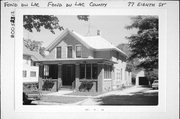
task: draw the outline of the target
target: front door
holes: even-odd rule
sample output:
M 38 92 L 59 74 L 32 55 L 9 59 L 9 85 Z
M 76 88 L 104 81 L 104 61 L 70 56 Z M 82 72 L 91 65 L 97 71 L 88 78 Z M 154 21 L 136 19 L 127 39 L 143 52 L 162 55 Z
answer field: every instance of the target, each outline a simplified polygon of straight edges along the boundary
M 74 81 L 75 81 L 75 65 L 71 64 L 65 64 L 63 65 L 62 66 L 62 85 L 65 86 L 72 86 Z

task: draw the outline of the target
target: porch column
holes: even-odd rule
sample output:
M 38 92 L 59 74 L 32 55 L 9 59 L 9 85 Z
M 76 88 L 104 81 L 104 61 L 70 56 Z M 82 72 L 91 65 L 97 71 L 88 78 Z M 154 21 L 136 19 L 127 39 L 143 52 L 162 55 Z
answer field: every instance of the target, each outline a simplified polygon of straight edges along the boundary
M 58 86 L 57 88 L 59 91 L 62 86 L 62 64 L 58 64 Z
M 39 64 L 39 72 L 38 85 L 40 92 L 42 89 L 43 82 L 44 74 L 44 65 L 43 64 Z
M 129 76 L 130 80 L 130 85 L 132 85 L 132 73 L 130 71 L 130 78 Z
M 111 73 L 111 80 L 112 78 L 111 85 L 112 89 L 111 90 L 115 89 L 113 88 L 115 81 L 114 83 L 115 79 L 115 68 L 112 64 L 112 66 L 111 70 L 112 68 Z
M 81 65 L 77 64 L 75 66 L 75 87 L 76 91 L 80 91 L 79 90 L 80 83 L 79 80 L 80 75 L 79 77 L 80 71 L 80 66 Z
M 103 90 L 103 86 L 104 72 L 104 64 L 100 63 L 98 63 L 98 85 L 97 86 L 98 92 L 102 92 Z

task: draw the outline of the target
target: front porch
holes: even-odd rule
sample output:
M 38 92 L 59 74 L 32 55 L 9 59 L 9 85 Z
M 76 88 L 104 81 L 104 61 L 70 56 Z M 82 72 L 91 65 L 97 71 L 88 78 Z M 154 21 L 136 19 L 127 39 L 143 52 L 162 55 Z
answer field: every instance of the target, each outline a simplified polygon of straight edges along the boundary
M 44 90 L 53 83 L 53 86 L 51 87 L 51 91 L 55 91 L 62 90 L 66 88 L 76 91 L 89 92 L 103 92 L 103 84 L 104 74 L 105 76 L 109 75 L 109 79 L 110 77 L 112 80 L 113 64 L 116 63 L 105 59 L 101 59 L 99 58 L 97 59 L 61 59 L 45 60 L 37 62 L 39 65 L 39 88 L 40 90 Z M 105 71 L 104 72 L 104 68 L 108 69 L 109 72 Z M 113 84 L 110 81 L 109 85 Z

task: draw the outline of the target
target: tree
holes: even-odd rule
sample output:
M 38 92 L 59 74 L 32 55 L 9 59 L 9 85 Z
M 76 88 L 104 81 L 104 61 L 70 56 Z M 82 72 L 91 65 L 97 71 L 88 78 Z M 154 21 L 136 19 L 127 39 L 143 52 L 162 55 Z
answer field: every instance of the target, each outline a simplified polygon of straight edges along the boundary
M 38 53 L 42 55 L 43 57 L 44 55 L 45 48 L 43 46 L 42 48 L 42 43 L 44 42 L 40 41 L 34 41 L 33 39 L 33 41 L 29 39 L 24 39 L 23 41 L 23 45 L 31 51 L 38 52 L 40 52 Z
M 27 31 L 32 32 L 33 32 L 33 28 L 34 29 L 38 32 L 40 32 L 42 27 L 43 27 L 48 30 L 54 34 L 55 34 L 54 30 L 58 29 L 61 30 L 59 31 L 64 30 L 63 25 L 62 27 L 59 23 L 59 20 L 56 16 L 52 15 L 24 15 L 23 18 L 23 26 Z M 43 56 L 44 56 L 44 52 L 45 48 L 41 46 L 43 42 L 41 41 L 33 41 L 29 39 L 24 39 L 24 43 L 25 47 L 27 47 L 29 50 L 38 52 Z M 77 18 L 80 20 L 88 21 L 89 19 L 89 15 L 77 15 Z
M 133 23 L 125 28 L 130 29 L 134 28 L 138 29 L 138 30 L 137 34 L 131 35 L 130 37 L 126 37 L 129 39 L 129 45 L 132 53 L 128 60 L 131 60 L 137 58 L 138 58 L 140 62 L 137 66 L 137 67 L 141 67 L 150 70 L 157 69 L 158 67 L 158 30 L 158 17 L 154 16 L 139 16 L 135 17 L 132 17 L 132 19 Z
M 63 26 L 62 27 L 59 23 L 59 19 L 56 16 L 52 15 L 24 15 L 23 18 L 23 27 L 30 32 L 33 32 L 33 28 L 38 32 L 40 32 L 42 27 L 44 27 L 44 28 L 49 30 L 54 34 L 55 34 L 54 30 L 57 29 L 62 30 L 64 29 Z M 79 15 L 76 17 L 80 20 L 88 21 L 89 17 L 89 15 Z
M 151 80 L 152 78 L 153 80 L 158 78 L 158 38 L 159 40 L 158 33 L 158 17 L 156 16 L 139 16 L 135 17 L 132 17 L 132 19 L 133 23 L 130 25 L 125 27 L 129 30 L 130 29 L 136 28 L 138 30 L 137 33 L 126 38 L 130 39 L 129 40 L 129 45 L 131 53 L 131 54 L 128 59 L 131 61 L 139 59 L 138 60 L 138 62 L 136 62 L 136 68 L 144 68 L 146 72 L 146 76 Z

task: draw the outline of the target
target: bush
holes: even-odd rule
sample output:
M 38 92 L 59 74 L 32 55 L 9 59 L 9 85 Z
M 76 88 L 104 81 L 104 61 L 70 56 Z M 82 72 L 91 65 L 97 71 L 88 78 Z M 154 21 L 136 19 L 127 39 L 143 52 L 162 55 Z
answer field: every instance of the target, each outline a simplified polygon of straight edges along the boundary
M 79 91 L 81 92 L 81 91 L 85 92 L 88 91 L 89 93 L 89 91 L 93 86 L 93 82 L 89 81 L 83 81 L 79 87 Z
M 44 90 L 48 91 L 52 89 L 54 85 L 54 82 L 51 80 L 45 80 L 43 86 L 42 85 L 42 90 Z

